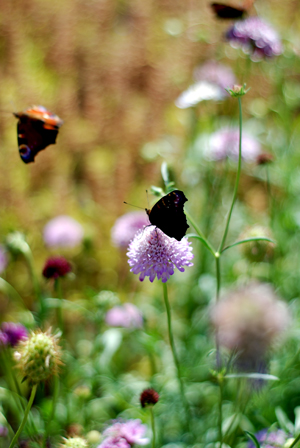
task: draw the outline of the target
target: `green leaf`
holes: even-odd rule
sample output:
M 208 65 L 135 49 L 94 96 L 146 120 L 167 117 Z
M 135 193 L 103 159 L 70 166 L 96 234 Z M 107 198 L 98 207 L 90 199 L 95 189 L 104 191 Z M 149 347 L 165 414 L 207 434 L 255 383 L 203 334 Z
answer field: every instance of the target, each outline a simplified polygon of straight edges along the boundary
M 249 432 L 250 431 L 245 431 L 245 432 L 249 439 L 250 438 L 252 440 L 256 447 L 256 448 L 260 448 L 260 445 L 257 439 L 254 434 Z
M 298 434 L 300 430 L 300 406 L 298 406 L 294 409 L 295 417 L 295 433 Z
M 225 378 L 246 378 L 253 379 L 272 380 L 279 380 L 279 378 L 273 375 L 260 373 L 238 373 L 236 374 L 229 374 L 225 375 Z
M 289 419 L 284 411 L 280 407 L 276 407 L 275 409 L 275 413 L 278 421 L 282 429 L 284 429 L 288 432 L 293 434 L 294 432 L 294 426 L 292 422 Z
M 187 234 L 186 236 L 189 238 L 193 238 L 197 239 L 202 242 L 207 249 L 215 256 L 215 253 L 209 244 L 206 239 L 196 234 Z
M 225 247 L 222 251 L 222 252 L 226 251 L 226 250 L 241 244 L 247 243 L 253 241 L 267 241 L 271 243 L 275 244 L 277 243 L 273 240 L 267 237 L 261 236 L 263 237 L 253 237 L 238 241 L 230 245 Z

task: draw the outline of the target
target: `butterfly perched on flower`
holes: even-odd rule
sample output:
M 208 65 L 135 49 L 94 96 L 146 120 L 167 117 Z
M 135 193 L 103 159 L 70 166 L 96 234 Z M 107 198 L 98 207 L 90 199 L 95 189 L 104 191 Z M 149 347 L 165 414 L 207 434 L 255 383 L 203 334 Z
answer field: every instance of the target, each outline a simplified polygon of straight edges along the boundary
M 165 233 L 166 235 L 179 241 L 182 239 L 189 227 L 186 218 L 183 207 L 187 199 L 182 191 L 178 190 L 174 190 L 160 199 L 151 209 L 146 209 L 149 219 L 151 224 L 157 227 Z
M 14 113 L 14 115 L 18 120 L 17 127 L 19 151 L 21 159 L 26 163 L 34 162 L 36 154 L 51 144 L 55 144 L 57 135 L 60 127 L 64 122 L 56 115 L 52 113 L 42 106 L 33 106 L 23 111 Z
M 245 0 L 242 6 L 233 6 L 229 5 L 226 3 L 221 3 L 215 2 L 210 4 L 211 7 L 217 18 L 224 19 L 238 19 L 243 17 L 248 11 L 252 6 L 254 2 L 254 0 Z

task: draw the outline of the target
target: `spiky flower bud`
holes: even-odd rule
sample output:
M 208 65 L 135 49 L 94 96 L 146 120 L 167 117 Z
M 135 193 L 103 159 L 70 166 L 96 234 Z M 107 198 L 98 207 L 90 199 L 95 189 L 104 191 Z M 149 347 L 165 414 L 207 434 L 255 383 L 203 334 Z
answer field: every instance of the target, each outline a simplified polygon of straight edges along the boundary
M 63 277 L 68 274 L 72 270 L 71 265 L 64 257 L 50 257 L 46 262 L 42 272 L 44 277 L 48 279 L 52 279 L 51 278 L 55 279 L 61 277 Z
M 39 330 L 35 332 L 32 332 L 29 338 L 20 342 L 14 355 L 15 359 L 19 362 L 17 365 L 25 379 L 28 379 L 29 383 L 36 384 L 45 380 L 58 373 L 58 369 L 61 364 L 61 350 L 57 343 L 58 336 L 52 335 L 50 330 L 43 332 Z
M 151 388 L 147 388 L 149 389 L 146 389 L 141 393 L 140 398 L 141 405 L 143 408 L 149 405 L 153 405 L 157 403 L 159 400 L 159 394 L 153 389 Z
M 246 84 L 242 85 L 244 86 L 240 85 L 234 85 L 232 89 L 229 88 L 225 89 L 232 97 L 239 97 L 244 95 L 251 89 L 246 89 Z
M 59 446 L 62 448 L 86 448 L 88 445 L 86 440 L 81 437 L 70 437 L 68 438 L 63 438 L 63 443 Z
M 251 262 L 258 262 L 267 261 L 273 258 L 274 253 L 275 243 L 265 240 L 253 240 L 251 241 L 240 245 L 240 249 L 243 255 Z M 249 227 L 241 234 L 239 239 L 244 240 L 251 238 L 266 237 L 272 239 L 273 236 L 269 228 L 264 227 L 260 225 L 256 225 Z

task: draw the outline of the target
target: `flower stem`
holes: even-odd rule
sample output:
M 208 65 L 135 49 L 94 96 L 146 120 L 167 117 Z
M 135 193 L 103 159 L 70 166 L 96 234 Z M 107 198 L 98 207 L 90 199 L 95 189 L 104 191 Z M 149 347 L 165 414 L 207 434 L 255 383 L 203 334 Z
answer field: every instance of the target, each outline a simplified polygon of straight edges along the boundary
M 184 384 L 182 379 L 180 365 L 176 351 L 172 329 L 171 314 L 170 303 L 169 305 L 168 295 L 167 284 L 163 282 L 163 292 L 165 305 L 167 313 L 168 330 L 169 340 L 173 356 L 174 363 L 176 367 L 177 371 L 177 377 L 179 382 L 181 395 L 185 410 L 186 414 L 187 427 L 189 427 L 190 421 L 190 412 L 189 405 L 186 399 L 184 389 Z
M 29 401 L 25 410 L 24 416 L 20 426 L 15 435 L 9 447 L 9 448 L 13 448 L 17 441 L 25 425 L 31 408 L 34 400 L 37 388 L 37 384 L 35 384 L 32 389 Z
M 154 414 L 153 410 L 153 406 L 148 407 L 150 408 L 151 423 L 152 431 L 152 448 L 155 448 L 156 435 L 155 424 Z
M 59 392 L 59 378 L 56 374 L 54 377 L 54 387 L 53 396 L 51 413 L 48 420 L 45 431 L 43 439 L 43 443 L 42 446 L 45 447 L 47 439 L 49 434 L 50 426 L 54 416 L 56 407 L 57 400 Z
M 205 243 L 205 244 L 211 252 L 212 253 L 216 252 L 209 242 L 205 237 L 204 235 L 189 213 L 185 209 L 185 214 L 192 225 L 195 229 L 197 233 Z
M 62 300 L 61 283 L 60 278 L 56 278 L 54 282 L 54 286 L 55 292 L 57 296 L 58 300 L 58 305 L 56 309 L 57 311 L 57 319 L 58 325 L 63 335 L 64 333 L 63 317 L 62 310 Z
M 293 448 L 300 440 L 300 434 L 299 432 L 298 436 L 297 436 L 289 447 L 289 448 Z
M 218 381 L 219 385 L 219 415 L 218 424 L 219 440 L 219 444 L 220 448 L 222 448 L 223 438 L 222 428 L 223 418 L 223 412 L 222 408 L 223 402 L 223 377 L 218 379 L 220 380 Z
M 221 253 L 225 243 L 227 236 L 232 213 L 237 196 L 241 170 L 242 154 L 242 116 L 241 97 L 238 97 L 239 111 L 239 149 L 238 166 L 236 179 L 233 196 L 231 206 L 228 214 L 225 228 L 223 236 L 219 247 L 218 252 Z
M 30 248 L 28 245 L 28 249 L 24 252 L 24 256 L 26 260 L 29 270 L 32 282 L 35 295 L 39 304 L 38 317 L 39 315 L 38 320 L 41 321 L 43 320 L 45 308 L 43 300 L 41 293 L 39 282 L 37 277 L 34 265 L 34 261 L 32 253 Z

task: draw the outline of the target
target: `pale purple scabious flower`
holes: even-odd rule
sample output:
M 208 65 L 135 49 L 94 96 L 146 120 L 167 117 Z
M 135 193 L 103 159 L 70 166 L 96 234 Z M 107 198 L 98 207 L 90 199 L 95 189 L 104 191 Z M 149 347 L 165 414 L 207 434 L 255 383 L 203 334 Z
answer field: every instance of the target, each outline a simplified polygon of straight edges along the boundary
M 47 246 L 52 247 L 65 247 L 72 248 L 80 244 L 83 238 L 84 233 L 83 228 L 80 223 L 71 217 L 66 215 L 61 215 L 49 221 L 44 228 L 43 235 L 44 240 Z
M 1 244 L 0 246 L 0 273 L 2 273 L 5 269 L 8 263 L 8 261 L 5 249 Z
M 26 339 L 28 336 L 28 332 L 26 328 L 22 325 L 18 323 L 8 322 L 3 322 L 1 328 L 1 332 L 5 335 L 6 335 L 7 340 L 7 344 L 11 346 L 12 347 L 16 346 L 20 341 Z
M 141 328 L 143 324 L 143 318 L 141 313 L 138 308 L 134 305 L 130 303 L 125 303 L 120 306 L 116 306 L 111 309 L 106 313 L 105 320 L 108 325 L 116 327 L 133 328 Z
M 280 448 L 284 446 L 289 437 L 289 435 L 284 431 L 280 429 L 273 431 L 271 431 L 267 429 L 264 429 L 255 434 L 256 439 L 257 439 L 261 446 L 261 448 Z M 249 440 L 248 447 L 251 448 L 255 448 L 254 442 L 250 441 Z
M 8 344 L 8 337 L 4 332 L 0 330 L 0 347 L 3 346 L 9 345 Z
M 152 283 L 156 276 L 164 283 L 174 274 L 175 266 L 180 272 L 184 272 L 184 266 L 192 266 L 191 261 L 193 258 L 191 243 L 185 238 L 179 241 L 164 234 L 161 230 L 154 226 L 149 226 L 137 232 L 129 247 L 127 254 L 129 258 L 128 262 L 131 267 L 130 271 L 136 274 L 140 274 L 138 279 L 142 282 L 147 275 Z
M 227 157 L 237 159 L 239 154 L 239 129 L 224 128 L 217 131 L 210 136 L 208 147 L 205 153 L 205 157 L 209 160 L 219 160 L 224 159 Z M 242 158 L 246 161 L 255 161 L 257 157 L 261 151 L 260 143 L 255 139 L 244 131 L 242 134 Z
M 230 68 L 215 61 L 209 61 L 196 69 L 195 68 L 194 77 L 197 82 L 191 86 L 178 97 L 175 103 L 178 108 L 187 108 L 195 105 L 204 100 L 213 100 L 218 101 L 224 99 L 228 94 L 225 88 L 233 86 L 236 82 L 235 76 Z
M 149 225 L 149 220 L 147 215 L 145 211 L 143 212 L 131 212 L 127 213 L 120 217 L 116 220 L 114 225 L 111 230 L 111 236 L 113 245 L 117 247 L 127 247 L 137 231 L 145 226 Z
M 129 448 L 135 444 L 141 445 L 145 445 L 149 442 L 148 438 L 144 437 L 147 427 L 141 423 L 140 419 L 135 419 L 122 422 L 123 421 L 118 421 L 106 429 L 102 434 L 106 437 L 98 447 L 99 448 Z
M 226 32 L 226 37 L 232 46 L 236 48 L 240 46 L 246 54 L 250 54 L 253 60 L 258 60 L 265 57 L 270 58 L 281 54 L 283 50 L 280 38 L 275 29 L 270 25 L 258 17 L 250 17 L 242 21 L 238 21 Z

